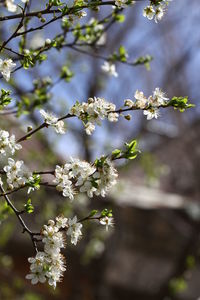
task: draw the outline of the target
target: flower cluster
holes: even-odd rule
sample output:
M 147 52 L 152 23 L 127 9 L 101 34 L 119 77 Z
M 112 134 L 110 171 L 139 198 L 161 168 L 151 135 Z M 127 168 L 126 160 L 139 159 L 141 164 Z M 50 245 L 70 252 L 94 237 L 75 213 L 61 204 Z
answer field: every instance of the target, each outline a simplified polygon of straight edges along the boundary
M 28 181 L 32 179 L 32 173 L 28 170 L 23 161 L 16 161 L 11 158 L 8 158 L 8 166 L 7 164 L 4 168 L 4 172 L 5 170 L 7 178 L 7 182 L 9 189 L 11 189 L 18 188 L 24 186 Z
M 93 194 L 98 195 L 105 196 L 116 182 L 118 175 L 116 170 L 113 166 L 110 160 L 103 157 L 103 158 L 95 161 L 94 165 L 92 165 L 87 162 L 76 159 L 71 158 L 71 161 L 63 166 L 56 166 L 54 184 L 55 182 L 57 186 L 57 190 L 62 191 L 63 196 L 68 197 L 73 200 L 77 189 L 81 192 L 87 192 L 89 197 L 93 197 Z
M 72 200 L 74 199 L 75 191 L 73 187 L 73 181 L 75 182 L 75 186 L 81 186 L 87 179 L 90 176 L 94 173 L 96 169 L 89 164 L 88 162 L 84 161 L 80 161 L 79 159 L 75 159 L 71 158 L 69 163 L 67 163 L 62 167 L 61 167 L 57 165 L 55 171 L 55 179 L 53 182 L 57 184 L 57 189 L 58 191 L 62 191 L 63 196 L 68 197 Z
M 63 167 L 57 165 L 55 171 L 55 176 L 56 178 L 52 181 L 57 185 L 56 188 L 57 190 L 61 192 L 61 190 L 64 197 L 69 197 L 70 200 L 73 200 L 74 198 L 75 191 L 74 190 L 72 182 L 69 177 L 68 174 L 68 170 L 65 170 L 65 166 Z
M 117 170 L 113 167 L 112 162 L 107 158 L 103 157 L 101 158 L 96 160 L 95 163 L 96 170 L 94 174 L 87 179 L 82 185 L 80 189 L 80 192 L 87 192 L 88 197 L 93 197 L 93 194 L 98 195 L 96 196 L 102 195 L 100 196 L 105 197 L 106 195 L 114 185 L 115 185 L 117 181 L 116 180 L 118 176 Z
M 102 71 L 110 75 L 111 76 L 118 77 L 118 73 L 116 72 L 116 68 L 115 64 L 111 63 L 112 62 L 105 61 L 103 65 L 101 67 Z
M 39 283 L 49 282 L 47 283 L 55 288 L 56 288 L 57 283 L 60 282 L 63 276 L 63 272 L 66 270 L 65 261 L 65 257 L 61 253 L 61 249 L 66 247 L 66 239 L 68 235 L 71 239 L 71 244 L 76 245 L 83 235 L 81 230 L 83 225 L 77 220 L 77 216 L 75 216 L 71 219 L 69 218 L 65 218 L 62 214 L 54 220 L 49 220 L 47 225 L 44 225 L 39 236 L 42 241 L 44 246 L 43 251 L 37 252 L 35 257 L 28 258 L 28 262 L 30 263 L 30 273 L 26 275 L 26 279 L 29 279 L 33 285 Z M 112 213 L 102 213 L 100 217 L 94 218 L 88 217 L 83 220 L 97 219 L 101 225 L 106 226 L 106 230 L 114 225 L 114 221 L 112 217 Z
M 57 282 L 60 282 L 63 276 L 63 272 L 66 270 L 65 263 L 65 258 L 61 253 L 61 249 L 65 248 L 65 244 L 66 235 L 65 237 L 64 232 L 69 236 L 71 236 L 71 243 L 76 245 L 82 234 L 81 230 L 82 224 L 78 222 L 76 216 L 72 219 L 68 219 L 62 216 L 58 216 L 55 221 L 53 220 L 49 220 L 47 225 L 44 225 L 41 231 L 41 235 L 42 241 L 44 245 L 44 251 L 37 252 L 36 256 L 28 259 L 30 266 L 30 274 L 26 275 L 26 279 L 30 279 L 32 284 L 36 284 L 39 282 L 43 283 L 47 281 L 50 286 L 56 287 Z
M 49 285 L 56 287 L 57 282 L 61 281 L 62 276 L 64 271 L 66 270 L 64 262 L 64 258 L 60 252 L 60 248 L 64 248 L 65 243 L 64 242 L 64 238 L 63 233 L 58 230 L 60 229 L 59 225 L 52 220 L 49 220 L 48 225 L 44 225 L 41 233 L 42 239 L 43 244 L 44 243 L 44 252 L 38 252 L 35 257 L 28 258 L 30 264 L 30 269 L 31 273 L 26 276 L 26 279 L 30 279 L 32 284 L 36 284 L 39 282 L 43 283 L 47 280 Z
M 96 123 L 101 126 L 101 120 L 105 119 L 106 117 L 111 122 L 117 122 L 119 117 L 118 113 L 115 112 L 116 108 L 115 104 L 108 102 L 102 98 L 96 97 L 92 98 L 88 98 L 88 102 L 79 103 L 78 100 L 75 105 L 71 108 L 70 113 L 73 115 L 77 116 L 83 123 L 85 127 L 86 133 L 90 136 L 95 129 L 95 123 Z
M 129 99 L 125 100 L 125 106 L 127 106 L 131 108 L 133 107 L 144 110 L 144 115 L 146 115 L 148 120 L 155 118 L 157 119 L 159 115 L 159 107 L 165 105 L 169 99 L 170 98 L 165 97 L 165 93 L 159 88 L 157 88 L 153 91 L 153 95 L 152 95 L 147 98 L 145 97 L 143 92 L 137 90 L 134 96 L 136 100 L 133 103 L 133 101 Z
M 4 60 L 0 59 L 0 72 L 5 80 L 8 81 L 10 80 L 10 75 L 16 65 L 12 60 L 13 59 L 6 59 Z
M 55 131 L 60 134 L 64 134 L 65 132 L 64 122 L 62 120 L 58 120 L 58 118 L 54 115 L 51 113 L 49 113 L 45 111 L 42 109 L 41 108 L 40 113 L 44 119 L 44 120 L 46 124 L 51 126 L 54 127 Z
M 154 19 L 156 23 L 162 19 L 166 11 L 169 1 L 172 1 L 170 0 L 160 0 L 158 4 L 152 4 L 144 8 L 143 12 L 143 16 L 148 18 L 150 20 Z
M 21 149 L 22 147 L 21 145 L 16 143 L 15 136 L 16 135 L 9 135 L 9 132 L 2 130 L 0 130 L 0 155 L 4 155 L 4 157 L 7 153 L 11 153 L 12 155 L 16 152 L 14 151 Z

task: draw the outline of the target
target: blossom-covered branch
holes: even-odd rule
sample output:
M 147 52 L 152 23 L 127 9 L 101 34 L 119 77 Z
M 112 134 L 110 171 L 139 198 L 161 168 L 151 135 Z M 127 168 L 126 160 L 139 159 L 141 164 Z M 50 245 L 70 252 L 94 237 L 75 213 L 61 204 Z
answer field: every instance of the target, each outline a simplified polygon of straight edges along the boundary
M 17 140 L 17 143 L 24 141 L 31 137 L 35 133 L 44 128 L 50 126 L 54 127 L 56 132 L 61 134 L 65 134 L 64 124 L 63 120 L 76 117 L 81 120 L 85 128 L 86 133 L 90 136 L 95 129 L 95 124 L 101 125 L 101 120 L 107 119 L 111 122 L 117 122 L 120 115 L 127 112 L 138 110 L 143 110 L 144 115 L 146 115 L 148 120 L 155 118 L 157 119 L 159 115 L 159 108 L 166 108 L 171 106 L 177 109 L 183 110 L 189 108 L 193 107 L 193 105 L 188 103 L 187 97 L 173 97 L 170 101 L 165 95 L 160 88 L 156 88 L 152 95 L 147 98 L 143 93 L 137 90 L 134 96 L 135 100 L 127 99 L 124 100 L 124 107 L 117 109 L 116 108 L 115 104 L 108 102 L 102 98 L 97 97 L 89 98 L 87 102 L 81 103 L 77 101 L 75 105 L 70 109 L 70 112 L 62 117 L 58 118 L 52 113 L 48 113 L 42 110 L 40 112 L 44 119 L 44 122 L 36 128 Z M 130 116 L 125 115 L 124 118 L 130 120 Z
M 55 220 L 49 220 L 47 225 L 44 225 L 41 231 L 40 236 L 44 247 L 44 251 L 37 252 L 36 256 L 28 259 L 30 266 L 30 273 L 25 277 L 30 280 L 32 284 L 43 283 L 47 281 L 49 285 L 56 288 L 57 282 L 62 281 L 63 273 L 66 269 L 65 261 L 65 257 L 61 253 L 61 249 L 65 248 L 67 236 L 71 238 L 71 244 L 76 245 L 82 236 L 82 222 L 89 220 L 98 220 L 100 224 L 104 225 L 108 229 L 109 226 L 113 226 L 112 212 L 107 210 L 103 210 L 99 216 L 93 216 L 96 215 L 96 211 L 91 213 L 88 217 L 82 219 L 79 222 L 76 215 L 72 219 L 64 217 L 63 215 L 58 216 Z
M 14 195 L 20 191 L 28 194 L 39 190 L 41 186 L 55 189 L 66 202 L 76 202 L 76 196 L 83 193 L 89 198 L 98 197 L 106 197 L 118 181 L 117 161 L 124 159 L 131 160 L 136 158 L 139 152 L 136 140 L 125 143 L 123 149 L 113 149 L 112 153 L 103 155 L 91 162 L 72 157 L 61 164 L 54 161 L 54 166 L 45 171 L 39 166 L 39 171 L 31 169 L 22 159 L 18 160 L 18 154 L 22 150 L 23 143 L 44 129 L 52 129 L 58 134 L 64 135 L 67 131 L 66 122 L 72 118 L 80 121 L 87 135 L 92 135 L 96 128 L 105 120 L 116 124 L 121 116 L 126 120 L 131 121 L 131 112 L 142 111 L 147 120 L 156 119 L 160 116 L 160 109 L 172 107 L 181 111 L 193 107 L 188 101 L 187 97 L 174 97 L 170 98 L 158 87 L 154 89 L 151 95 L 147 96 L 141 91 L 137 90 L 131 99 L 124 99 L 122 104 L 119 108 L 113 103 L 101 97 L 94 97 L 92 89 L 88 94 L 93 96 L 84 101 L 77 101 L 61 116 L 54 115 L 54 111 L 47 111 L 52 89 L 62 81 L 69 82 L 74 75 L 70 64 L 61 64 L 56 80 L 48 77 L 31 80 L 30 85 L 20 89 L 12 74 L 22 69 L 33 69 L 52 57 L 48 55 L 55 49 L 59 54 L 59 58 L 69 52 L 74 52 L 86 55 L 104 61 L 101 66 L 97 65 L 98 71 L 107 76 L 120 77 L 117 67 L 118 63 L 131 66 L 143 65 L 148 69 L 153 56 L 148 55 L 140 56 L 132 62 L 125 46 L 119 45 L 110 53 L 104 52 L 108 31 L 116 24 L 122 24 L 125 20 L 124 9 L 136 9 L 134 0 L 92 1 L 76 0 L 72 3 L 68 1 L 52 0 L 46 0 L 44 5 L 36 6 L 34 1 L 24 0 L 5 0 L 0 3 L 3 13 L 0 17 L 0 23 L 3 29 L 4 24 L 12 24 L 11 29 L 5 31 L 4 39 L 0 45 L 0 75 L 8 86 L 16 92 L 12 100 L 10 90 L 1 89 L 0 98 L 0 113 L 2 118 L 10 114 L 18 117 L 23 114 L 27 114 L 29 121 L 33 121 L 34 125 L 27 127 L 27 131 L 18 139 L 3 126 L 0 130 L 0 158 L 1 162 L 0 179 L 0 200 L 5 202 L 12 211 L 19 222 L 23 232 L 28 234 L 32 242 L 35 252 L 35 256 L 29 258 L 30 272 L 26 277 L 33 284 L 46 282 L 55 288 L 61 280 L 66 269 L 65 259 L 61 251 L 65 248 L 67 239 L 75 246 L 83 235 L 83 224 L 87 221 L 96 221 L 107 229 L 113 226 L 114 222 L 111 210 L 93 211 L 84 217 L 60 215 L 51 219 L 43 226 L 39 232 L 33 232 L 25 222 L 23 216 L 34 212 L 34 207 L 31 199 L 25 200 L 20 211 L 14 204 Z M 154 20 L 156 24 L 161 21 L 168 8 L 170 0 L 148 0 L 143 10 L 143 16 L 149 20 Z M 31 40 L 31 33 L 45 32 L 49 35 L 38 43 Z M 101 6 L 106 6 L 106 13 L 102 10 L 102 18 L 98 21 L 98 15 L 89 19 L 90 12 L 99 11 Z M 38 121 L 38 116 L 32 113 L 40 111 L 41 124 Z M 59 32 L 54 31 L 56 25 Z

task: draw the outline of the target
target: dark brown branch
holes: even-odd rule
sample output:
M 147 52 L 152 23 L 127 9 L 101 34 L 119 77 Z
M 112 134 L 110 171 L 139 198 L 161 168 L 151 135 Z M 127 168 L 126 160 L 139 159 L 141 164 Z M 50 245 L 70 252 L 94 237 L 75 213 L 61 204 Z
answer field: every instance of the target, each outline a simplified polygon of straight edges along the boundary
M 62 14 L 62 16 L 74 13 L 77 9 L 80 10 L 87 8 L 99 6 L 104 6 L 109 5 L 107 6 L 114 5 L 115 7 L 115 1 L 111 1 L 101 2 L 97 1 L 87 5 L 85 5 L 77 7 L 76 6 L 72 7 L 73 9 L 73 11 L 70 7 L 69 10 L 66 14 Z M 42 15 L 46 15 L 50 14 L 53 15 L 57 13 L 60 13 L 60 11 L 61 10 L 57 9 L 50 10 L 50 7 L 46 8 L 46 9 L 38 11 L 26 13 L 24 16 L 25 18 L 30 17 L 41 17 Z M 18 19 L 22 17 L 22 13 L 17 14 L 13 15 L 12 15 L 0 17 L 0 22 L 9 20 Z

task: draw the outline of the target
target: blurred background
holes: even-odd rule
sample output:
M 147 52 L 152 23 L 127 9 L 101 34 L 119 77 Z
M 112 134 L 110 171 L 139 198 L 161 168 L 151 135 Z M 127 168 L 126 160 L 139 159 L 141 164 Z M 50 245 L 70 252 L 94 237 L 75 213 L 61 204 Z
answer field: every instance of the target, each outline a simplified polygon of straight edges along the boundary
M 61 137 L 57 135 L 50 129 L 45 129 L 23 144 L 24 151 L 18 155 L 32 169 L 43 170 L 52 169 L 57 164 L 67 161 L 70 156 L 77 157 L 91 161 L 96 157 L 123 145 L 126 141 L 137 138 L 141 154 L 132 162 L 119 165 L 119 183 L 107 198 L 88 199 L 82 194 L 72 204 L 52 189 L 41 187 L 39 192 L 30 195 L 35 208 L 34 214 L 28 215 L 25 219 L 33 231 L 38 231 L 45 222 L 62 212 L 67 218 L 76 214 L 80 217 L 86 216 L 91 209 L 112 208 L 115 220 L 115 227 L 108 232 L 96 223 L 85 224 L 83 237 L 76 248 L 70 245 L 66 246 L 67 268 L 64 278 L 55 291 L 44 285 L 33 286 L 24 279 L 29 269 L 27 258 L 33 255 L 32 245 L 28 237 L 22 234 L 18 223 L 1 198 L 0 213 L 0 299 L 41 300 L 47 299 L 94 300 L 98 299 L 111 300 L 163 300 L 176 299 L 195 300 L 200 299 L 200 156 L 200 108 L 199 104 L 200 66 L 200 36 L 199 32 L 200 20 L 199 0 L 174 0 L 170 4 L 167 14 L 158 25 L 142 17 L 142 10 L 149 1 L 139 1 L 133 6 L 122 11 L 126 18 L 125 22 L 110 27 L 104 35 L 104 42 L 93 50 L 88 47 L 83 49 L 88 52 L 108 56 L 122 45 L 127 49 L 129 56 L 128 60 L 133 61 L 140 56 L 151 55 L 153 59 L 148 70 L 143 66 L 134 67 L 119 63 L 115 64 L 119 75 L 116 79 L 101 72 L 103 61 L 67 47 L 60 51 L 53 49 L 49 52 L 47 61 L 32 69 L 25 70 L 21 69 L 14 73 L 11 83 L 13 101 L 7 111 L 1 112 L 0 119 L 0 128 L 14 132 L 18 138 L 23 134 L 28 124 L 35 126 L 41 122 L 41 118 L 34 104 L 38 101 L 36 93 L 32 93 L 34 79 L 39 80 L 35 84 L 44 85 L 44 99 L 45 109 L 54 111 L 59 116 L 67 112 L 76 100 L 85 101 L 90 97 L 96 96 L 103 97 L 119 106 L 128 98 L 132 99 L 136 89 L 142 90 L 148 97 L 156 87 L 162 88 L 169 97 L 188 95 L 191 102 L 196 104 L 195 108 L 182 113 L 169 109 L 161 111 L 161 117 L 157 120 L 146 121 L 141 112 L 134 112 L 132 120 L 128 122 L 123 118 L 116 124 L 104 122 L 91 137 L 86 136 L 82 124 L 71 120 L 67 122 L 68 133 Z M 61 30 L 61 21 L 59 20 L 46 30 L 29 33 L 26 48 L 36 48 L 44 44 L 45 38 L 53 39 Z M 1 22 L 0 31 L 0 40 L 6 40 L 17 21 Z M 75 74 L 68 83 L 58 79 L 63 63 Z M 24 191 L 11 195 L 12 200 L 19 209 L 26 202 L 27 196 Z M 88 12 L 87 20 L 93 17 L 99 19 L 110 13 L 110 8 L 102 8 L 97 12 Z M 19 111 L 19 102 L 30 114 L 16 116 L 16 107 Z M 36 1 L 31 2 L 34 9 L 40 8 L 46 1 Z M 20 40 L 15 40 L 8 45 L 17 50 L 17 44 Z M 4 81 L 0 79 L 1 88 L 11 88 Z M 48 88 L 48 76 L 56 84 Z M 0 15 L 6 14 L 6 10 L 0 7 Z M 33 18 L 31 26 L 38 24 L 38 20 Z M 1 160 L 1 168 L 6 164 Z

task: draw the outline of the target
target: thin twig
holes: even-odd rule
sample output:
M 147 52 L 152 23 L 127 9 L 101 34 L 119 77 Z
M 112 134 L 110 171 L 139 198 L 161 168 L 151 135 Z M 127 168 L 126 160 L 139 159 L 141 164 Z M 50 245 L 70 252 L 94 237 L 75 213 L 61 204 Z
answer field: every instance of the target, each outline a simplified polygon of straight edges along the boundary
M 22 213 L 21 211 L 17 210 L 15 206 L 13 204 L 9 198 L 5 193 L 5 191 L 1 184 L 0 187 L 0 189 L 7 203 L 12 210 L 15 214 L 19 221 L 22 227 L 23 231 L 22 231 L 23 233 L 26 232 L 28 233 L 32 241 L 34 248 L 37 254 L 37 245 L 36 241 L 34 237 L 36 234 L 34 233 L 28 228 L 23 219 L 21 215 Z M 37 233 L 38 236 L 40 234 L 38 233 Z

